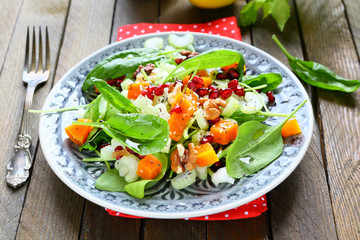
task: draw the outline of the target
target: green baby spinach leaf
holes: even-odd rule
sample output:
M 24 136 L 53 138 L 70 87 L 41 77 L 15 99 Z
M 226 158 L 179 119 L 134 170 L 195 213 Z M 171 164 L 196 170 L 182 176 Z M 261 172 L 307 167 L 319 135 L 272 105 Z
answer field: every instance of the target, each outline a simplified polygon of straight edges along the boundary
M 188 69 L 204 69 L 222 67 L 230 65 L 234 63 L 239 63 L 237 69 L 240 75 L 239 80 L 243 74 L 243 67 L 245 63 L 244 58 L 240 52 L 234 50 L 222 49 L 218 49 L 216 50 L 212 50 L 206 51 L 194 57 L 188 59 L 184 61 L 171 71 L 167 77 L 162 82 L 167 82 L 171 78 L 172 78 L 176 71 L 181 68 Z
M 281 154 L 283 150 L 283 141 L 281 133 L 281 130 L 284 124 L 305 104 L 307 100 L 304 100 L 281 124 L 274 126 L 269 126 L 256 121 L 251 121 L 243 123 L 239 128 L 237 137 L 229 149 L 226 158 L 226 168 L 229 175 L 234 178 L 241 178 L 252 174 L 267 166 Z M 246 163 L 241 159 L 250 157 L 249 163 Z
M 80 145 L 80 150 L 85 149 L 92 151 L 96 150 L 102 143 L 109 142 L 111 141 L 111 137 L 106 134 L 103 130 L 97 130 L 97 132 L 90 137 L 81 147 Z
M 168 123 L 163 119 L 153 115 L 139 114 L 136 113 L 128 114 L 115 113 L 113 116 L 101 123 L 93 122 L 90 123 L 76 122 L 80 125 L 87 125 L 100 128 L 108 135 L 141 155 L 146 155 L 156 153 L 161 151 L 167 143 L 169 135 L 169 130 Z
M 132 49 L 119 52 L 108 57 L 99 62 L 88 74 L 83 84 L 82 88 L 85 93 L 93 84 L 92 81 L 92 77 L 104 80 L 109 79 L 115 79 L 129 73 L 133 73 L 140 65 L 145 65 L 149 63 L 153 63 L 159 60 L 163 57 L 158 50 L 152 49 L 142 48 L 137 49 Z
M 238 109 L 229 117 L 232 119 L 233 119 L 238 122 L 239 125 L 245 122 L 252 121 L 256 121 L 261 122 L 265 121 L 268 117 L 269 116 L 264 116 L 257 113 L 249 114 L 247 114 L 243 112 L 239 109 Z
M 260 90 L 265 93 L 273 90 L 282 82 L 282 78 L 281 74 L 275 73 L 266 73 L 255 76 L 247 76 L 243 78 L 243 83 L 244 83 L 252 87 L 253 87 L 259 86 L 264 84 L 268 85 L 264 88 Z
M 252 0 L 243 7 L 240 11 L 240 22 L 241 26 L 248 26 L 255 23 L 257 19 L 258 11 L 263 7 L 263 20 L 270 15 L 275 19 L 280 30 L 283 31 L 285 25 L 290 16 L 291 9 L 288 0 Z
M 286 56 L 293 71 L 305 82 L 313 86 L 329 90 L 335 90 L 345 92 L 354 92 L 359 88 L 360 84 L 360 80 L 354 80 L 346 79 L 342 77 L 337 75 L 332 71 L 326 67 L 318 63 L 310 61 L 304 61 L 290 55 L 274 34 L 273 39 L 277 44 Z
M 99 122 L 97 121 L 103 120 L 106 114 L 108 105 L 107 101 L 104 99 L 102 95 L 98 95 L 96 99 L 91 102 L 85 110 L 84 118 L 89 119 L 90 119 L 94 122 Z
M 134 113 L 138 112 L 138 108 L 127 98 L 124 96 L 118 91 L 112 87 L 107 84 L 106 82 L 95 78 L 91 78 L 94 84 L 97 88 L 105 100 L 117 109 L 123 112 L 127 112 Z
M 96 188 L 100 190 L 114 192 L 125 192 L 124 188 L 127 183 L 124 178 L 119 175 L 119 171 L 116 169 L 110 169 L 98 177 L 96 181 L 95 182 L 95 188 Z
M 149 185 L 154 186 L 151 184 L 154 184 L 163 178 L 166 173 L 168 166 L 168 159 L 166 155 L 166 154 L 161 153 L 157 153 L 153 155 L 158 158 L 162 164 L 162 168 L 160 173 L 153 179 L 152 180 L 148 180 L 142 179 L 135 182 L 126 184 L 124 188 L 125 191 L 131 195 L 138 198 L 143 198 L 145 190 Z

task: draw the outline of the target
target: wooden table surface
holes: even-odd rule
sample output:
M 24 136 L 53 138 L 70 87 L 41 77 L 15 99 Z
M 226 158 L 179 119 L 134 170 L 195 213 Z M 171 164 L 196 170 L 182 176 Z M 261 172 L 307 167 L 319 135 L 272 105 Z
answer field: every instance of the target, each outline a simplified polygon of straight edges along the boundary
M 34 159 L 31 177 L 27 184 L 15 191 L 5 183 L 6 163 L 12 153 L 21 118 L 25 92 L 25 87 L 21 80 L 25 43 L 26 26 L 48 25 L 50 34 L 52 69 L 50 80 L 36 91 L 32 109 L 40 109 L 52 86 L 76 63 L 94 51 L 116 41 L 117 26 L 139 22 L 162 23 L 194 23 L 205 22 L 228 16 L 239 16 L 239 11 L 246 1 L 240 0 L 228 7 L 216 10 L 202 10 L 194 7 L 186 0 L 89 0 L 85 1 L 77 0 L 0 0 L 0 141 L 1 162 L 0 167 L 0 239 L 203 239 L 360 239 L 360 89 L 353 93 L 332 92 L 305 86 L 312 100 L 316 122 L 310 146 L 303 160 L 294 172 L 281 184 L 267 195 L 269 210 L 258 218 L 228 221 L 187 221 L 183 220 L 131 219 L 110 216 L 100 207 L 79 196 L 58 179 L 47 164 L 38 140 L 38 115 L 31 114 L 31 134 L 35 138 L 32 148 Z M 360 44 L 360 2 L 356 0 L 290 0 L 292 7 L 291 17 L 282 33 L 278 30 L 274 21 L 270 18 L 259 22 L 249 28 L 242 28 L 243 41 L 262 49 L 287 64 L 286 58 L 271 39 L 272 34 L 276 34 L 292 55 L 324 64 L 340 75 L 352 79 L 360 78 L 359 54 Z

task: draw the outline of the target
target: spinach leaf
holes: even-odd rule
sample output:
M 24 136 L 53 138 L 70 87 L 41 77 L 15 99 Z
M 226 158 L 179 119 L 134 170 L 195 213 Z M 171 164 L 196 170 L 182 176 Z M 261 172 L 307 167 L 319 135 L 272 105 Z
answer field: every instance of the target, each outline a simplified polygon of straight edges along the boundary
M 80 147 L 80 151 L 83 149 L 87 149 L 91 151 L 98 149 L 98 148 L 102 143 L 111 141 L 111 137 L 107 135 L 104 131 L 100 130 L 99 130 L 89 139 Z
M 99 122 L 97 121 L 103 120 L 106 114 L 107 109 L 108 105 L 107 101 L 101 96 L 103 95 L 99 95 L 96 99 L 92 101 L 86 109 L 85 111 L 84 118 L 89 119 L 90 119 L 94 122 Z
M 140 65 L 144 65 L 155 62 L 159 60 L 163 57 L 158 50 L 152 49 L 142 48 L 137 49 L 132 49 L 119 52 L 104 59 L 97 64 L 88 74 L 83 84 L 82 88 L 85 93 L 89 87 L 93 85 L 92 81 L 92 77 L 105 80 L 106 79 L 114 79 L 120 77 L 129 73 L 133 73 Z
M 166 172 L 168 167 L 168 159 L 166 155 L 166 154 L 161 153 L 157 153 L 153 155 L 158 158 L 162 164 L 162 168 L 161 171 L 155 178 L 151 180 L 147 180 L 143 179 L 132 183 L 128 183 L 124 188 L 125 191 L 131 195 L 138 198 L 143 198 L 144 196 L 144 192 L 146 187 L 150 185 L 149 183 L 153 184 L 157 182 L 162 179 Z
M 94 84 L 97 88 L 105 100 L 111 104 L 114 107 L 119 110 L 123 112 L 129 112 L 133 113 L 138 112 L 138 108 L 128 99 L 121 94 L 120 92 L 110 86 L 104 81 L 95 78 L 91 78 Z
M 282 78 L 281 74 L 275 73 L 264 73 L 266 74 L 261 74 L 257 76 L 248 76 L 244 77 L 243 82 L 248 85 L 252 87 L 254 87 L 265 84 L 268 86 L 260 90 L 265 93 L 273 90 L 282 82 Z
M 142 155 L 146 155 L 156 153 L 161 151 L 167 143 L 169 135 L 169 130 L 168 123 L 163 119 L 156 116 L 135 113 L 131 114 L 125 114 L 115 113 L 113 116 L 101 123 L 93 122 L 86 123 L 82 122 L 76 123 L 80 125 L 87 125 L 102 128 L 106 134 L 138 153 Z
M 264 116 L 256 113 L 252 114 L 248 114 L 244 113 L 239 109 L 238 109 L 229 117 L 232 119 L 233 119 L 238 122 L 239 125 L 245 122 L 252 121 L 256 121 L 260 122 L 265 121 L 268 117 L 269 116 Z
M 95 182 L 95 187 L 100 190 L 114 192 L 124 192 L 124 187 L 127 183 L 124 178 L 119 175 L 119 171 L 115 169 L 111 169 L 100 175 L 100 176 Z
M 317 87 L 329 90 L 334 90 L 346 92 L 354 92 L 359 88 L 360 84 L 360 80 L 349 80 L 337 75 L 332 71 L 326 67 L 318 63 L 314 62 L 301 60 L 297 58 L 290 55 L 274 34 L 272 39 L 275 41 L 286 56 L 292 69 L 302 80 L 311 85 Z
M 283 152 L 283 141 L 281 133 L 281 130 L 284 124 L 304 105 L 307 100 L 304 100 L 281 124 L 274 126 L 269 126 L 256 121 L 251 121 L 243 123 L 239 128 L 237 137 L 229 149 L 226 158 L 226 168 L 229 175 L 234 178 L 241 178 L 254 173 L 265 167 L 278 157 Z M 247 164 L 240 159 L 250 157 L 250 162 Z
M 240 75 L 239 80 L 243 74 L 243 67 L 245 63 L 244 58 L 240 52 L 234 50 L 222 49 L 212 50 L 206 51 L 196 56 L 191 58 L 184 61 L 171 71 L 167 77 L 162 82 L 167 82 L 175 73 L 179 69 L 183 67 L 185 69 L 204 69 L 222 67 L 230 65 L 234 63 L 239 63 L 237 69 Z

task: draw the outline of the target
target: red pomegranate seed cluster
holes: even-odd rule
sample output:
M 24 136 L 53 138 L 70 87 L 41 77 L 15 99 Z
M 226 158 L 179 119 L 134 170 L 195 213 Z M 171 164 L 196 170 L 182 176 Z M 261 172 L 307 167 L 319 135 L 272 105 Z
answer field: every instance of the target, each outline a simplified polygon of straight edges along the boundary
M 114 86 L 120 88 L 120 90 L 122 90 L 121 88 L 121 84 L 124 80 L 126 76 L 125 75 L 120 77 L 119 78 L 107 80 L 106 82 L 111 86 Z
M 171 114 L 174 113 L 181 113 L 182 112 L 182 108 L 179 106 L 175 106 L 175 107 L 171 109 L 169 113 Z
M 270 91 L 266 93 L 267 96 L 270 103 L 274 102 L 275 101 L 275 97 L 274 96 L 273 91 Z
M 213 137 L 210 135 L 208 135 L 204 137 L 200 142 L 202 144 L 210 143 L 210 145 L 213 141 Z

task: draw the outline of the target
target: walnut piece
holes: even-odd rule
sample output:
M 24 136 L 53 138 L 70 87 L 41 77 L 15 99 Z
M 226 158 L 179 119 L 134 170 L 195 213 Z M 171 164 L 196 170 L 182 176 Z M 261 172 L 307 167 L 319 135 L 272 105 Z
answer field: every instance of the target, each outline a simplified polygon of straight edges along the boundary
M 179 173 L 184 172 L 185 170 L 185 165 L 187 170 L 191 170 L 195 168 L 197 164 L 196 161 L 197 160 L 195 147 L 193 143 L 189 143 L 188 145 L 188 149 L 185 149 L 181 143 L 177 146 L 182 145 L 176 149 L 173 154 L 171 158 L 171 168 L 174 172 Z M 180 156 L 179 154 L 179 150 L 177 149 L 180 149 Z
M 205 113 L 205 119 L 209 120 L 213 120 L 219 117 L 221 113 L 220 106 L 222 107 L 226 107 L 227 102 L 221 99 L 209 99 L 203 103 L 203 105 Z

